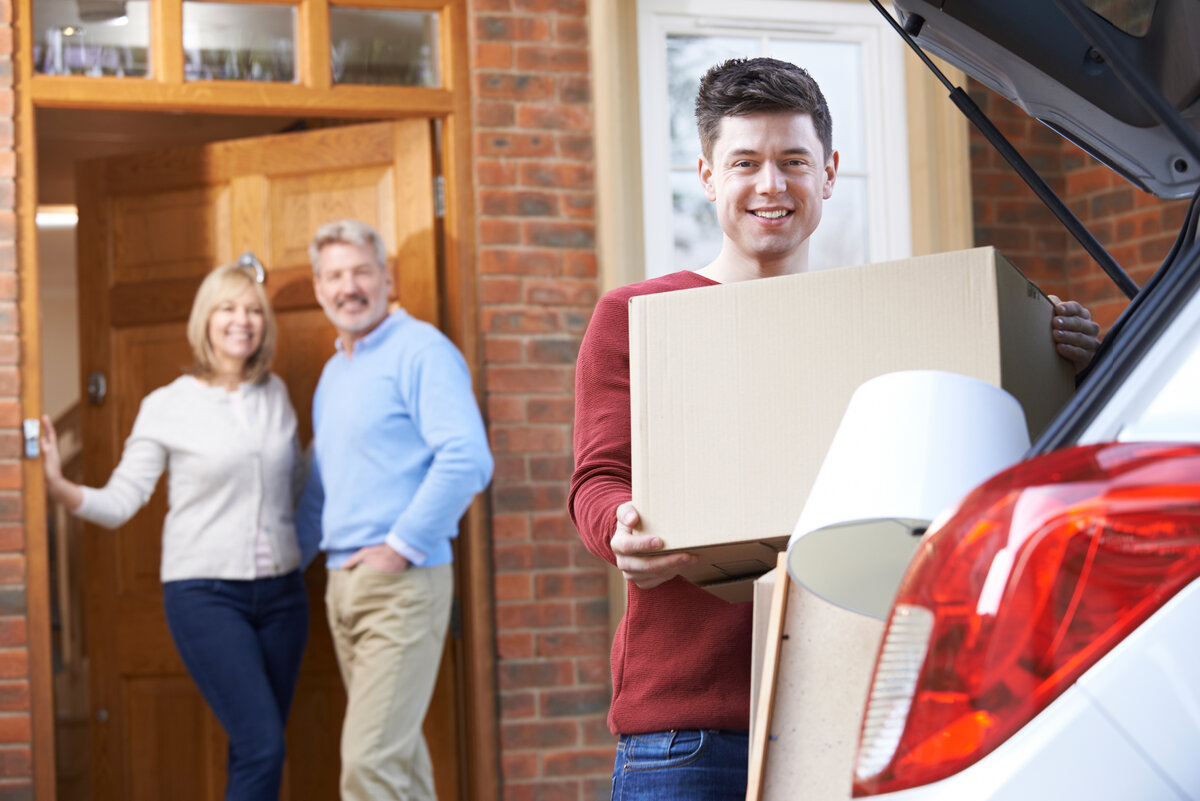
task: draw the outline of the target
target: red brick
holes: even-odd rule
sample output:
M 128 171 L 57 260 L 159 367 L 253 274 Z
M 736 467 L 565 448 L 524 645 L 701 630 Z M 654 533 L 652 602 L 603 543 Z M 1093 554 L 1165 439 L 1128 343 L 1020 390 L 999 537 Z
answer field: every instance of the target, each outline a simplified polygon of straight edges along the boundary
M 0 712 L 26 711 L 30 710 L 30 695 L 28 681 L 0 681 Z
M 594 252 L 569 252 L 563 254 L 563 265 L 562 272 L 564 276 L 587 278 L 595 278 L 598 274 L 598 260 Z
M 516 182 L 517 168 L 515 164 L 501 160 L 480 159 L 475 162 L 477 183 L 481 186 L 513 186 Z
M 515 52 L 517 69 L 531 71 L 549 71 L 583 73 L 587 71 L 589 64 L 589 58 L 587 49 L 577 47 L 518 46 Z
M 551 37 L 551 28 L 549 19 L 543 16 L 519 16 L 514 18 L 512 38 L 517 41 L 524 42 L 541 42 L 548 41 Z
M 551 193 L 540 191 L 516 191 L 495 189 L 480 191 L 480 208 L 482 214 L 497 216 L 527 216 L 544 217 L 557 215 L 559 210 L 557 197 Z
M 524 283 L 524 300 L 531 305 L 582 305 L 590 308 L 595 306 L 599 296 L 595 281 L 591 280 L 575 280 L 560 279 L 556 280 L 530 280 Z
M 26 713 L 0 713 L 0 743 L 29 743 L 31 736 L 30 716 Z
M 0 652 L 0 678 L 6 679 L 21 678 L 28 678 L 29 670 L 28 651 L 24 648 L 2 648 Z
M 497 486 L 492 494 L 496 507 L 503 511 L 522 511 L 529 512 L 553 510 L 560 511 L 566 508 L 567 488 L 560 484 L 532 485 Z
M 521 426 L 505 425 L 493 427 L 491 433 L 493 451 L 501 453 L 534 453 L 550 451 L 560 451 L 567 447 L 568 442 L 566 428 L 561 425 L 529 425 Z M 0 571 L 0 579 L 4 575 Z
M 0 491 L 0 521 L 15 521 L 23 519 L 23 507 L 22 498 L 19 492 L 9 491 Z
M 593 187 L 594 179 L 594 170 L 591 164 L 573 164 L 538 162 L 529 162 L 520 164 L 520 181 L 522 185 L 552 188 L 581 189 L 589 189 Z
M 560 18 L 555 21 L 555 33 L 554 37 L 557 42 L 564 44 L 586 45 L 588 41 L 588 29 L 586 24 L 582 19 Z
M 594 654 L 608 646 L 608 631 L 585 632 L 565 631 L 540 634 L 537 639 L 537 653 L 541 656 L 585 656 Z
M 587 13 L 587 5 L 586 0 L 513 0 L 513 6 L 515 10 L 542 14 L 556 14 L 582 16 Z
M 25 559 L 23 555 L 15 554 L 0 554 L 0 585 L 19 585 L 25 582 Z
M 23 646 L 27 644 L 27 631 L 25 618 L 15 617 L 0 618 L 0 648 L 7 648 L 17 646 Z
M 501 338 L 492 336 L 484 342 L 485 360 L 491 364 L 507 363 L 512 364 L 518 364 L 524 362 L 525 344 L 521 339 L 511 338 Z M 518 420 L 524 420 L 524 404 L 521 403 L 521 416 Z M 504 419 L 491 416 L 490 420 L 494 423 Z
M 613 763 L 614 755 L 611 749 L 594 749 L 579 751 L 557 751 L 544 757 L 544 773 L 548 776 L 583 776 L 596 774 L 606 769 L 611 770 Z
M 565 255 L 552 249 L 522 249 L 518 250 L 504 249 L 488 249 L 481 254 L 480 271 L 485 274 L 534 275 L 549 275 L 558 274 Z
M 479 222 L 480 236 L 480 243 L 486 245 L 515 245 L 520 243 L 521 234 L 519 224 L 511 220 L 484 219 Z
M 527 418 L 526 408 L 528 403 L 525 398 L 518 396 L 490 395 L 487 400 L 487 410 L 489 421 L 492 425 L 504 422 L 525 422 Z
M 538 129 L 588 131 L 592 129 L 593 120 L 590 109 L 584 106 L 552 105 L 520 105 L 517 112 L 517 126 L 527 129 Z
M 23 550 L 25 546 L 24 530 L 22 525 L 18 524 L 4 524 L 0 526 L 0 552 L 10 552 Z
M 573 527 L 566 516 L 560 512 L 555 514 L 533 515 L 532 526 L 530 534 L 532 540 L 539 542 L 552 541 L 568 541 L 573 543 L 577 541 L 578 536 Z
M 511 67 L 513 62 L 512 47 L 509 43 L 485 41 L 475 44 L 473 51 L 472 66 L 476 69 L 505 69 Z
M 493 583 L 494 598 L 497 602 L 526 601 L 533 599 L 533 577 L 529 574 L 516 573 L 496 576 Z
M 507 128 L 513 126 L 516 120 L 516 107 L 514 103 L 506 101 L 493 101 L 489 102 L 478 102 L 473 109 L 474 122 L 478 128 Z
M 533 718 L 537 715 L 536 694 L 532 692 L 514 692 L 510 691 L 500 693 L 502 718 L 506 721 L 512 721 Z
M 490 73 L 482 72 L 476 76 L 476 94 L 479 99 L 503 99 L 525 101 L 549 100 L 555 96 L 555 86 L 552 77 L 548 76 L 518 75 L 506 73 Z
M 15 365 L 19 363 L 20 355 L 20 344 L 18 338 L 14 336 L 0 337 L 0 364 L 7 365 Z M 16 278 L 12 274 L 4 273 L 0 273 L 0 282 L 7 278 Z
M 23 471 L 21 463 L 14 461 L 0 461 L 0 489 L 4 489 L 19 490 L 23 484 Z
M 482 314 L 483 331 L 495 334 L 515 334 L 550 333 L 558 330 L 559 317 L 553 311 L 541 311 L 518 306 L 519 307 L 485 309 Z M 500 391 L 496 386 L 489 384 L 489 390 Z
M 543 601 L 538 602 L 498 604 L 496 608 L 497 625 L 503 630 L 560 629 L 573 625 L 572 606 L 568 603 L 550 603 Z M 543 671 L 558 663 L 541 660 L 524 667 L 528 671 Z M 517 666 L 506 666 L 509 672 L 515 671 Z M 569 679 L 570 673 L 568 669 L 565 674 Z M 525 683 L 517 686 L 530 686 Z
M 544 157 L 554 155 L 555 143 L 552 136 L 536 133 L 494 133 L 488 132 L 478 134 L 476 140 L 476 152 L 483 156 L 497 156 L 519 158 Z
M 535 578 L 536 597 L 540 599 L 550 598 L 554 599 L 573 598 L 601 598 L 607 596 L 608 586 L 607 577 L 602 573 L 584 574 L 556 574 L 540 574 Z
M 578 740 L 578 726 L 572 721 L 557 721 L 550 723 L 535 722 L 531 723 L 501 724 L 501 738 L 500 736 L 502 753 L 512 750 L 557 748 L 567 744 L 575 744 Z
M 533 398 L 528 401 L 527 407 L 529 422 L 554 422 L 569 423 L 573 421 L 574 415 L 574 401 L 572 397 L 562 398 Z
M 493 552 L 496 573 L 519 571 L 527 571 L 533 569 L 561 569 L 570 563 L 570 552 L 567 547 L 543 544 L 534 545 L 505 543 L 495 545 Z
M 531 779 L 539 776 L 540 761 L 536 753 L 522 753 L 518 754 L 501 754 L 501 769 L 505 780 L 522 779 Z
M 497 454 L 494 459 L 495 463 L 493 473 L 493 480 L 496 485 L 527 483 L 530 479 L 527 461 L 524 455 L 509 455 Z
M 523 239 L 525 244 L 542 247 L 592 249 L 595 243 L 595 226 L 589 223 L 543 222 L 525 222 L 523 230 Z
M 558 134 L 556 137 L 559 156 L 569 159 L 575 159 L 581 161 L 592 161 L 594 157 L 594 146 L 591 136 L 572 134 Z
M 525 542 L 530 539 L 530 524 L 529 515 L 522 513 L 512 514 L 494 513 L 492 517 L 492 537 L 494 542 L 512 542 L 516 541 Z
M 517 659 L 530 659 L 534 657 L 533 648 L 534 639 L 532 632 L 506 632 L 497 636 L 496 641 L 498 655 L 502 660 Z
M 504 276 L 484 276 L 480 281 L 479 301 L 481 305 L 489 306 L 520 303 L 522 296 L 522 283 L 519 278 Z
M 8 779 L 32 776 L 32 765 L 31 752 L 28 747 L 6 747 L 0 749 L 0 775 Z

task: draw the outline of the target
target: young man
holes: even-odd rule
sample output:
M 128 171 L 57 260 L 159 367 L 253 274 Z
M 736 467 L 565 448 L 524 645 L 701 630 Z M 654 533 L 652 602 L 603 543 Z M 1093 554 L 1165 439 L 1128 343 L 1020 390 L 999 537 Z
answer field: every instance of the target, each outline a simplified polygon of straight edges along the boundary
M 656 555 L 662 541 L 637 534 L 638 513 L 631 503 L 631 431 L 629 395 L 628 302 L 632 296 L 804 272 L 808 270 L 809 238 L 820 222 L 823 202 L 832 196 L 840 157 L 832 147 L 831 118 L 820 88 L 803 69 L 779 60 L 761 58 L 729 61 L 710 69 L 701 82 L 695 109 L 702 148 L 698 173 L 708 199 L 714 202 L 723 236 L 722 250 L 713 262 L 696 272 L 679 272 L 611 291 L 600 300 L 583 341 L 577 367 L 574 473 L 569 501 L 570 514 L 589 550 L 619 567 L 628 583 L 627 608 L 614 640 L 612 656 L 613 697 L 608 722 L 619 739 L 613 778 L 613 799 L 743 799 L 747 780 L 752 604 L 728 604 L 678 576 L 696 560 L 691 554 Z M 1098 327 L 1080 305 L 1057 301 L 1052 333 L 1062 354 L 1082 370 L 1098 345 Z
M 453 344 L 434 327 L 399 310 L 388 313 L 389 276 L 383 242 L 374 228 L 355 220 L 341 220 L 319 228 L 310 247 L 316 297 L 338 332 L 338 351 L 325 366 L 313 400 L 313 467 L 295 516 L 298 530 L 318 533 L 329 571 L 326 597 L 327 615 L 348 700 L 341 740 L 341 800 L 346 801 L 435 801 L 432 766 L 421 728 L 435 685 L 451 608 L 453 581 L 450 542 L 470 501 L 490 480 L 493 463 L 465 361 Z

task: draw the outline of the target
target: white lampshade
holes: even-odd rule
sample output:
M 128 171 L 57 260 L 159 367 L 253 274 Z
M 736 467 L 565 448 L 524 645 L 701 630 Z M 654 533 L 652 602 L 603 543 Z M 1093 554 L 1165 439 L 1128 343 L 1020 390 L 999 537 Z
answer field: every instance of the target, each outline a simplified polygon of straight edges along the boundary
M 949 372 L 922 370 L 889 373 L 864 382 L 853 394 L 789 541 L 788 568 L 793 579 L 831 603 L 881 619 L 886 617 L 900 580 L 926 527 L 939 513 L 981 482 L 1019 460 L 1030 445 L 1023 409 L 1009 393 L 984 381 Z

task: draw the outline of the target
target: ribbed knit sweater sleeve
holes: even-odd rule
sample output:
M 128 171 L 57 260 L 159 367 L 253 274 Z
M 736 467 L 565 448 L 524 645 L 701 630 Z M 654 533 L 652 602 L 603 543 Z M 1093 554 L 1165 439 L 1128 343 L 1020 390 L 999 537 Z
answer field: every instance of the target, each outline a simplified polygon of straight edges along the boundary
M 618 506 L 632 498 L 632 472 L 629 349 L 629 301 L 636 296 L 713 285 L 712 281 L 691 272 L 684 271 L 619 288 L 604 295 L 597 305 L 582 342 L 576 372 L 574 435 L 575 466 L 568 503 L 571 517 L 589 551 L 611 563 L 616 564 L 610 541 L 615 529 L 615 513 Z
M 613 641 L 612 662 L 613 696 L 608 721 L 611 732 L 630 734 L 687 729 L 748 729 L 752 604 L 730 604 L 678 577 L 648 591 L 627 583 L 627 606 Z M 615 528 L 615 509 L 632 495 L 628 303 L 633 296 L 712 285 L 711 281 L 689 272 L 681 272 L 615 290 L 601 298 L 585 335 L 577 364 L 575 438 L 576 465 L 569 500 L 570 514 L 588 550 L 610 562 L 616 562 L 609 543 Z

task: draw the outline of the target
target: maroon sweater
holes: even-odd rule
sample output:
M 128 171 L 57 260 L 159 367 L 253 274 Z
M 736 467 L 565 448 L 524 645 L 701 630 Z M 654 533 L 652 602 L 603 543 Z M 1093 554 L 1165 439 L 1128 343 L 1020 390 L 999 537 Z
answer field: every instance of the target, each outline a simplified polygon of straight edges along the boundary
M 611 656 L 613 696 L 608 723 L 613 734 L 633 734 L 683 729 L 746 730 L 749 724 L 752 611 L 751 603 L 730 604 L 678 577 L 648 591 L 627 583 L 627 608 L 614 639 Z M 600 299 L 583 340 L 577 366 L 574 446 L 576 463 L 569 499 L 570 514 L 588 550 L 611 563 L 616 561 L 609 542 L 615 530 L 617 506 L 631 499 L 631 422 L 629 378 L 629 301 L 633 296 L 713 285 L 712 281 L 691 272 L 680 272 L 613 290 Z

